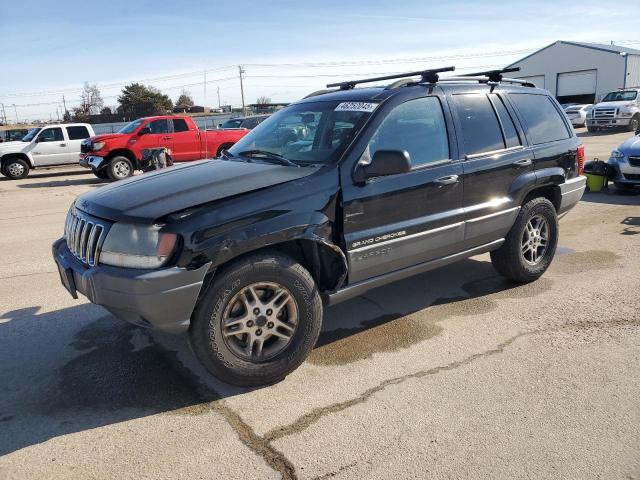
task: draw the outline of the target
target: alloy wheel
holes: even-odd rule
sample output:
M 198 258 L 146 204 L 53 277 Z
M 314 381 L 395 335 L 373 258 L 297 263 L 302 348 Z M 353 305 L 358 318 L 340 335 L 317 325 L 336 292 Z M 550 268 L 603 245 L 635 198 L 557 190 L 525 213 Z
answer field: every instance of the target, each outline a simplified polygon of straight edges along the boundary
M 293 296 L 284 286 L 271 282 L 252 283 L 236 293 L 226 307 L 222 317 L 222 333 L 225 342 L 232 352 L 242 359 L 254 362 L 265 361 L 274 357 L 286 349 L 293 337 L 298 324 L 298 306 Z
M 119 161 L 114 164 L 113 168 L 113 172 L 114 172 L 116 177 L 121 178 L 125 178 L 129 176 L 131 172 L 131 170 L 130 166 L 127 162 L 123 161 Z
M 11 177 L 18 177 L 22 175 L 24 173 L 25 169 L 23 165 L 19 163 L 15 162 L 16 163 L 11 163 L 6 167 L 6 171 L 8 172 Z
M 549 241 L 549 228 L 547 220 L 539 214 L 530 219 L 525 228 L 522 236 L 521 249 L 524 260 L 531 265 L 535 265 L 540 262 L 546 253 Z

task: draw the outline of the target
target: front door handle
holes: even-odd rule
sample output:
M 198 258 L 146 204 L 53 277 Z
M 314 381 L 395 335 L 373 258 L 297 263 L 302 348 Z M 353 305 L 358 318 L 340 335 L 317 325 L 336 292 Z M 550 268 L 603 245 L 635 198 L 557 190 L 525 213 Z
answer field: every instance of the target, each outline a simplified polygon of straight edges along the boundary
M 459 180 L 459 176 L 457 175 L 451 175 L 447 176 L 441 177 L 434 181 L 435 185 L 442 186 L 449 185 L 457 183 Z
M 66 143 L 62 143 L 58 145 L 61 147 L 65 147 L 66 145 Z
M 170 136 L 166 136 L 161 139 L 165 140 L 169 140 L 173 138 Z
M 514 162 L 514 165 L 518 167 L 522 167 L 531 166 L 533 162 L 532 163 L 532 159 L 528 158 L 526 158 L 524 159 L 518 160 Z

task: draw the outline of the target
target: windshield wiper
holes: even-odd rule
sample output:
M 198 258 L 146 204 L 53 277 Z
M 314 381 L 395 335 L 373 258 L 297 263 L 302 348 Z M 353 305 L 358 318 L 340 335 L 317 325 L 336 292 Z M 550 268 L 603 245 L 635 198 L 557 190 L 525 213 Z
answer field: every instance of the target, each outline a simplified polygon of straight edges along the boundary
M 262 156 L 266 160 L 273 160 L 282 165 L 299 167 L 299 165 L 288 159 L 276 153 L 264 150 L 254 149 L 240 152 L 239 151 L 239 155 L 251 157 L 252 156 Z

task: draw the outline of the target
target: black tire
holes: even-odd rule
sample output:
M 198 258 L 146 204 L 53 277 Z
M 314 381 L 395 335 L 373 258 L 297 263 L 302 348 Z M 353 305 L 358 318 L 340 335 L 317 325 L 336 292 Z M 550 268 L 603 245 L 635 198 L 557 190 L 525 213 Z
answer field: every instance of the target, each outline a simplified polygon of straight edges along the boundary
M 226 143 L 228 144 L 224 144 L 219 147 L 216 153 L 216 158 L 220 157 L 223 151 L 228 149 L 232 147 L 234 145 L 231 143 Z
M 595 133 L 599 131 L 597 127 L 587 126 L 587 131 L 590 133 Z
M 627 127 L 627 131 L 633 132 L 637 131 L 640 125 L 640 117 L 637 113 L 631 119 Z
M 530 200 L 522 206 L 514 224 L 505 239 L 504 243 L 499 249 L 492 251 L 490 255 L 493 266 L 502 275 L 512 280 L 522 283 L 526 283 L 534 281 L 540 277 L 550 265 L 556 251 L 558 236 L 558 222 L 555 208 L 549 199 L 538 197 Z M 523 253 L 525 230 L 530 222 L 539 218 L 545 219 L 548 230 L 546 248 L 540 251 L 540 257 L 536 263 L 530 263 Z
M 115 156 L 110 160 L 109 164 L 105 169 L 109 178 L 115 181 L 124 179 L 132 176 L 134 172 L 134 168 L 132 163 L 127 157 L 121 156 Z
M 209 372 L 224 382 L 244 387 L 270 384 L 281 380 L 303 362 L 315 345 L 322 325 L 323 307 L 316 284 L 307 270 L 293 259 L 278 252 L 265 252 L 246 257 L 217 272 L 212 283 L 198 302 L 193 315 L 189 333 L 190 342 L 197 357 Z M 297 319 L 295 328 L 283 347 L 278 345 L 280 337 L 270 336 L 274 326 L 273 321 L 265 325 L 266 315 L 272 310 L 264 310 L 250 322 L 244 319 L 235 321 L 244 331 L 253 328 L 252 338 L 249 334 L 230 334 L 232 327 L 226 327 L 227 336 L 223 335 L 223 322 L 238 304 L 241 318 L 250 313 L 246 293 L 251 285 L 260 285 L 261 281 L 283 287 L 293 301 Z M 268 341 L 282 350 L 262 358 L 255 358 L 253 341 L 259 333 L 254 329 L 260 326 L 265 329 L 263 343 L 266 347 Z M 243 343 L 251 346 L 246 357 L 237 351 Z M 256 291 L 262 295 L 267 294 L 266 302 L 270 301 L 267 290 L 261 290 L 258 286 Z M 258 306 L 263 307 L 265 300 L 260 300 Z
M 102 179 L 109 179 L 109 177 L 108 173 L 106 169 L 102 169 L 104 170 L 92 170 L 92 172 L 97 178 Z
M 26 178 L 29 173 L 30 168 L 28 163 L 24 160 L 20 158 L 15 157 L 4 160 L 2 166 L 2 172 L 4 176 L 13 180 Z

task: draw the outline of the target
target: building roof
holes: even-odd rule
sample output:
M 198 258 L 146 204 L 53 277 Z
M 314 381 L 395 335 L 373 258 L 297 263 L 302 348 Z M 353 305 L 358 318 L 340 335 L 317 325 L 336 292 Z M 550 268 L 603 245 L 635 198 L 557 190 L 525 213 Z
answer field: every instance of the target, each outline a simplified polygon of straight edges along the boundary
M 508 65 L 507 68 L 516 65 L 529 58 L 545 50 L 558 44 L 563 44 L 602 51 L 619 55 L 622 53 L 626 53 L 632 55 L 640 55 L 640 50 L 624 46 L 604 44 L 580 42 L 559 40 L 538 50 Z

